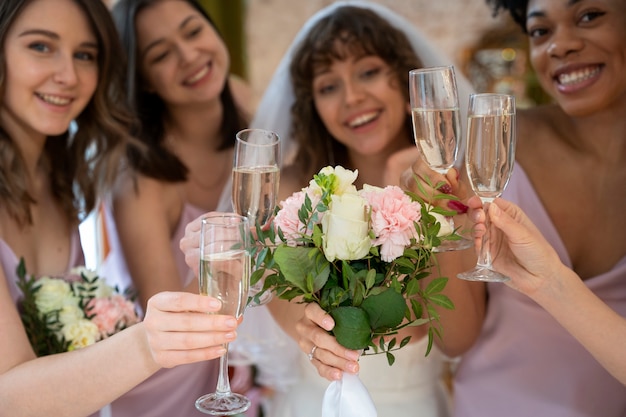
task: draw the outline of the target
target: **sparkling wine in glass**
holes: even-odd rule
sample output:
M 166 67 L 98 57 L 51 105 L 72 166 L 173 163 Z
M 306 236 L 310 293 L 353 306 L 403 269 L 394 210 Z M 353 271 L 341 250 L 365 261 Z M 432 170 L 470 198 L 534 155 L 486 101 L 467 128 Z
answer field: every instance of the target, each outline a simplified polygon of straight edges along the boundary
M 237 133 L 234 157 L 232 199 L 235 212 L 248 218 L 251 226 L 265 226 L 271 218 L 275 209 L 279 186 L 281 159 L 281 153 L 280 138 L 276 133 L 261 129 L 246 129 Z M 251 287 L 250 294 L 252 298 L 249 305 L 254 306 L 265 304 L 271 299 L 271 293 L 267 291 L 261 295 L 257 295 L 262 291 L 263 282 L 260 281 Z
M 474 269 L 457 275 L 464 280 L 491 282 L 503 282 L 509 280 L 509 278 L 492 269 L 492 255 L 490 249 L 493 240 L 488 213 L 488 206 L 493 200 L 501 195 L 507 185 L 514 166 L 516 137 L 516 119 L 515 100 L 514 96 L 502 94 L 472 94 L 469 101 L 468 122 L 468 129 L 465 164 L 473 191 L 482 200 L 485 211 L 486 219 L 485 223 L 486 231 L 482 238 L 482 243 L 477 263 Z
M 249 224 L 247 218 L 236 214 L 220 214 L 216 213 L 205 216 L 201 223 L 199 280 L 200 294 L 220 299 L 222 306 L 218 314 L 231 315 L 238 318 L 243 314 L 247 302 L 251 269 L 251 261 L 249 249 Z M 239 414 L 247 410 L 251 403 L 249 399 L 243 395 L 231 392 L 228 371 L 228 352 L 220 357 L 220 370 L 216 389 L 214 393 L 204 395 L 197 399 L 195 405 L 198 410 L 204 413 L 219 416 Z
M 414 137 L 416 145 L 420 152 L 423 159 L 432 170 L 444 175 L 454 166 L 457 156 L 461 134 L 459 103 L 455 74 L 453 66 L 443 66 L 417 69 L 409 71 L 409 87 Z M 437 252 L 466 249 L 472 246 L 471 240 L 462 237 L 457 240 L 442 240 L 441 244 L 433 249 Z M 450 216 L 449 221 L 454 229 L 454 220 Z

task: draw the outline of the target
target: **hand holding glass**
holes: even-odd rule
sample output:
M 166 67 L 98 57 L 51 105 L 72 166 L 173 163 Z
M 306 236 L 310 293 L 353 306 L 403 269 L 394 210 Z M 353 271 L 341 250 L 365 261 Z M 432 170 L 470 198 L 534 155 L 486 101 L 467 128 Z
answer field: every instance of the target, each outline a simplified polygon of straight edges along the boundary
M 222 307 L 219 313 L 239 317 L 243 314 L 247 302 L 251 265 L 249 249 L 249 224 L 247 218 L 234 214 L 212 214 L 203 218 L 201 224 L 199 280 L 200 294 L 220 299 Z M 228 374 L 228 356 L 226 352 L 220 359 L 220 368 L 216 392 L 202 396 L 195 401 L 196 408 L 203 413 L 214 415 L 232 415 L 241 413 L 247 410 L 250 405 L 249 399 L 242 395 L 231 392 Z
M 280 138 L 276 133 L 261 129 L 247 129 L 237 132 L 233 168 L 233 178 L 232 199 L 235 212 L 248 218 L 250 224 L 253 228 L 257 224 L 262 227 L 269 221 L 273 214 L 275 208 L 279 185 L 281 158 Z M 266 304 L 271 298 L 271 292 L 265 292 L 256 303 L 252 300 L 250 306 Z M 251 288 L 250 295 L 254 296 L 262 290 L 262 281 Z
M 409 72 L 409 89 L 415 142 L 424 160 L 432 170 L 444 175 L 451 169 L 456 161 L 461 132 L 459 116 L 459 101 L 454 70 L 452 66 L 415 69 Z M 433 250 L 438 252 L 465 249 L 472 246 L 472 240 L 462 238 L 458 240 L 445 240 Z M 449 218 L 451 225 L 454 229 L 453 219 Z
M 490 232 L 490 225 L 488 213 L 488 206 L 493 200 L 501 195 L 507 185 L 514 166 L 516 135 L 516 119 L 515 100 L 514 96 L 501 94 L 472 94 L 469 101 L 468 128 L 465 163 L 469 179 L 473 190 L 483 203 L 486 217 L 485 223 L 486 231 L 482 238 L 482 243 L 476 267 L 469 271 L 459 274 L 458 277 L 466 280 L 490 282 L 508 282 L 509 278 L 492 269 L 492 255 L 490 251 L 493 237 Z

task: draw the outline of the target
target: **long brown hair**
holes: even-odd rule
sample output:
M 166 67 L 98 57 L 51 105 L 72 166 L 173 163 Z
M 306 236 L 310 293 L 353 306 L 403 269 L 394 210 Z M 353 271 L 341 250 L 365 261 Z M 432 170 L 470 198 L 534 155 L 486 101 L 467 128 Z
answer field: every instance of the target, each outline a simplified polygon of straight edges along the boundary
M 113 183 L 119 161 L 123 157 L 133 116 L 126 104 L 123 83 L 125 67 L 124 55 L 108 10 L 102 1 L 86 0 L 72 0 L 82 9 L 98 41 L 98 82 L 94 95 L 76 119 L 74 128 L 57 137 L 50 137 L 46 142 L 41 163 L 49 174 L 52 194 L 72 222 L 76 223 L 94 208 L 98 197 Z M 25 163 L 13 140 L 0 125 L 0 200 L 5 210 L 21 225 L 32 224 L 31 206 L 37 202 L 28 190 Z M 6 83 L 6 59 L 4 47 L 8 31 L 31 0 L 3 0 L 0 4 L 0 98 L 4 95 Z
M 158 95 L 145 90 L 136 59 L 137 39 L 135 25 L 136 17 L 140 11 L 162 0 L 119 0 L 115 5 L 112 12 L 122 43 L 128 55 L 127 84 L 128 97 L 139 118 L 141 123 L 135 134 L 147 147 L 147 152 L 142 152 L 133 147 L 129 148 L 128 156 L 133 167 L 143 174 L 156 179 L 173 182 L 186 181 L 188 170 L 181 160 L 164 146 L 165 136 L 164 114 L 167 110 L 163 99 Z M 234 146 L 237 132 L 246 127 L 247 123 L 247 115 L 236 104 L 227 78 L 219 97 L 223 107 L 223 117 L 220 129 L 222 141 L 217 149 L 227 149 Z M 195 0 L 184 0 L 192 7 L 199 12 L 216 31 L 219 35 L 217 28 L 205 9 Z
M 313 81 L 315 68 L 321 65 L 328 65 L 335 60 L 343 60 L 351 56 L 362 56 L 369 55 L 378 56 L 390 66 L 394 83 L 399 87 L 408 103 L 408 71 L 423 66 L 404 33 L 394 27 L 372 10 L 351 6 L 345 6 L 337 9 L 313 26 L 294 54 L 290 68 L 290 73 L 296 99 L 291 109 L 293 138 L 299 146 L 294 163 L 299 167 L 304 179 L 308 178 L 321 168 L 328 165 L 347 164 L 347 149 L 329 133 L 315 108 L 313 97 Z M 406 128 L 409 133 L 412 129 L 410 117 L 407 113 Z

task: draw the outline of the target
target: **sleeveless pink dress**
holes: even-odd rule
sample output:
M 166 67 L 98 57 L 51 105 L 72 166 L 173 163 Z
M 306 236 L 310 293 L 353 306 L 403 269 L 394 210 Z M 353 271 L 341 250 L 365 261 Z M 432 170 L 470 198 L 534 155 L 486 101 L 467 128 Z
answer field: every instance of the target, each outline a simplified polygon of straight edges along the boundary
M 205 415 L 195 409 L 195 401 L 200 396 L 214 391 L 216 386 L 219 364 L 218 360 L 212 360 L 161 370 L 118 399 L 111 403 L 110 408 L 112 417 L 196 417 Z M 107 257 L 99 269 L 100 274 L 122 291 L 131 286 L 132 282 L 123 254 L 110 207 L 107 205 L 104 211 L 110 247 L 110 251 Z M 184 236 L 185 226 L 191 221 L 206 212 L 187 203 L 183 208 L 177 227 L 171 239 L 171 250 L 175 257 L 177 268 L 184 285 L 190 282 L 194 277 L 192 272 L 185 263 L 184 255 L 179 248 L 179 241 Z
M 489 301 L 486 320 L 477 343 L 462 359 L 455 380 L 455 417 L 619 417 L 626 416 L 626 388 L 603 369 L 587 351 L 545 311 L 532 300 L 502 284 L 488 284 Z M 543 233 L 566 265 L 571 267 L 569 256 L 550 218 L 522 168 L 518 164 L 503 197 L 520 205 Z M 586 280 L 585 284 L 599 297 L 622 316 L 626 316 L 626 256 L 606 273 Z
M 19 256 L 17 256 L 4 240 L 0 239 L 0 260 L 7 282 L 9 290 L 14 301 L 17 303 L 18 299 L 22 297 L 22 292 L 17 286 L 17 277 L 16 270 L 19 263 Z M 67 270 L 68 271 L 72 268 L 79 266 L 84 266 L 85 262 L 80 240 L 78 229 L 72 234 L 71 239 L 70 256 L 68 261 Z
M 0 262 L 6 278 L 10 294 L 16 305 L 18 301 L 23 295 L 17 284 L 17 277 L 16 270 L 19 263 L 19 258 L 8 245 L 4 240 L 0 239 Z M 71 237 L 70 254 L 66 270 L 68 271 L 72 268 L 85 265 L 84 255 L 80 241 L 80 235 L 77 228 Z M 89 417 L 98 417 L 100 413 L 99 411 Z

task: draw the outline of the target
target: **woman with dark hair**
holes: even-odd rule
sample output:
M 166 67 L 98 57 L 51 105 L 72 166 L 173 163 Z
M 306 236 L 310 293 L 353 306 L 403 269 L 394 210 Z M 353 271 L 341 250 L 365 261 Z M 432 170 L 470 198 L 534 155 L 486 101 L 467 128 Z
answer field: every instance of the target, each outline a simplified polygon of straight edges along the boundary
M 411 123 L 408 81 L 408 71 L 425 66 L 450 65 L 450 60 L 440 55 L 410 23 L 387 8 L 369 2 L 338 2 L 322 10 L 312 17 L 299 32 L 275 73 L 258 107 L 251 126 L 276 131 L 287 144 L 288 155 L 293 155 L 291 163 L 281 173 L 280 195 L 284 198 L 306 186 L 316 172 L 325 166 L 338 165 L 358 171 L 357 188 L 365 184 L 380 186 L 400 183 L 389 171 L 398 173 L 409 166 L 390 166 L 390 159 L 398 153 L 412 151 L 416 155 Z M 394 353 L 397 361 L 390 368 L 384 355 L 363 356 L 359 361 L 360 378 L 371 394 L 379 416 L 448 416 L 448 394 L 442 382 L 442 374 L 446 360 L 436 347 L 425 359 L 427 340 L 424 327 L 402 329 L 401 337 L 412 335 L 411 343 Z M 272 415 L 284 417 L 321 416 L 323 396 L 329 382 L 319 376 L 311 363 L 322 364 L 318 359 L 326 354 L 321 345 L 310 355 L 312 346 L 306 337 L 298 341 L 305 354 L 299 351 L 295 361 L 301 375 L 283 395 L 278 395 Z M 303 305 L 276 299 L 268 306 L 279 325 L 296 340 L 301 339 L 295 329 L 296 322 L 303 314 Z M 261 357 L 268 363 L 259 362 L 260 375 L 276 368 L 270 363 L 271 351 Z M 464 102 L 472 88 L 460 75 L 457 82 Z M 275 349 L 284 360 L 294 341 L 284 341 L 283 346 Z M 271 323 L 258 322 L 254 327 L 264 330 L 260 333 L 270 334 Z M 245 319 L 241 333 L 257 319 L 253 314 Z
M 186 291 L 198 293 L 198 281 L 186 265 L 177 245 L 187 223 L 207 211 L 231 211 L 230 182 L 235 134 L 246 126 L 246 112 L 240 98 L 233 94 L 229 72 L 230 60 L 226 45 L 205 10 L 194 0 L 118 0 L 111 11 L 128 58 L 127 87 L 129 102 L 140 120 L 134 134 L 145 144 L 146 151 L 131 146 L 114 191 L 106 202 L 104 211 L 110 250 L 101 267 L 102 274 L 123 289 L 131 287 L 136 291 L 142 310 L 150 297 L 161 291 Z M 162 371 L 111 405 L 112 416 L 186 416 L 197 415 L 194 404 L 199 396 L 214 391 L 217 380 L 218 361 Z M 244 390 L 251 379 L 250 368 L 240 366 L 233 381 L 233 390 Z
M 219 310 L 218 300 L 186 293 L 160 293 L 149 300 L 144 321 L 90 346 L 74 351 L 37 358 L 31 346 L 17 307 L 22 295 L 17 285 L 17 267 L 22 257 L 31 276 L 63 276 L 72 268 L 84 264 L 78 231 L 79 220 L 96 205 L 99 197 L 114 181 L 118 160 L 123 156 L 133 118 L 126 105 L 123 87 L 124 59 L 109 12 L 102 2 L 90 0 L 3 0 L 0 5 L 0 335 L 0 407 L 4 416 L 84 416 L 96 411 L 162 368 L 212 359 L 223 353 L 222 343 L 234 340 L 236 321 L 234 317 L 205 314 Z M 77 126 L 70 131 L 70 125 L 74 120 Z
M 528 36 L 531 63 L 543 88 L 554 99 L 553 103 L 517 112 L 518 134 L 515 169 L 503 197 L 516 204 L 524 211 L 554 249 L 563 264 L 574 271 L 584 285 L 618 315 L 626 316 L 626 221 L 622 209 L 626 204 L 626 81 L 626 3 L 622 0 L 555 0 L 499 1 L 489 1 L 495 11 L 508 10 Z M 581 344 L 537 303 L 506 285 L 473 283 L 481 287 L 486 301 L 477 300 L 476 308 L 486 308 L 487 313 L 474 345 L 464 353 L 455 376 L 455 416 L 549 416 L 553 417 L 624 416 L 626 411 L 626 387 L 609 374 Z M 444 352 L 457 348 L 456 329 L 463 328 L 465 317 L 451 314 L 441 318 L 445 336 Z M 314 322 L 321 323 L 325 314 L 311 308 L 308 312 Z M 413 167 L 414 171 L 423 172 L 419 160 Z M 462 197 L 462 191 L 453 186 L 452 191 Z M 592 310 L 576 312 L 581 315 L 592 314 Z

